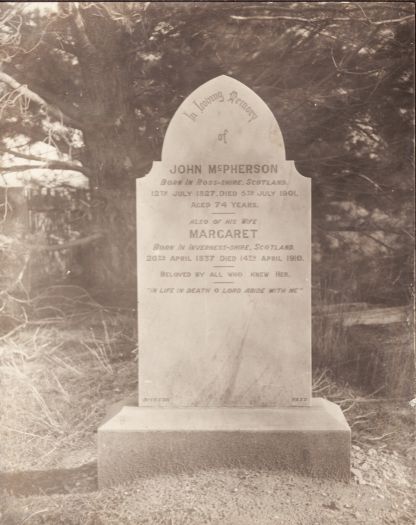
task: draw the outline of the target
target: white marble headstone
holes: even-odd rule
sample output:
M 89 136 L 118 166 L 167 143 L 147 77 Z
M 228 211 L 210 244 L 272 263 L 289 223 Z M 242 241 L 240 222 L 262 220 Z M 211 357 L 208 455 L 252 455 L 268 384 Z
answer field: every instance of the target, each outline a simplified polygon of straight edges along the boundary
M 286 160 L 283 139 L 278 125 L 269 108 L 251 89 L 231 77 L 220 76 L 199 87 L 180 106 L 169 125 L 164 142 L 161 162 L 154 162 L 151 172 L 137 181 L 138 313 L 139 349 L 139 406 L 183 407 L 194 406 L 242 406 L 263 407 L 309 405 L 311 396 L 311 208 L 310 181 L 298 173 L 293 162 Z

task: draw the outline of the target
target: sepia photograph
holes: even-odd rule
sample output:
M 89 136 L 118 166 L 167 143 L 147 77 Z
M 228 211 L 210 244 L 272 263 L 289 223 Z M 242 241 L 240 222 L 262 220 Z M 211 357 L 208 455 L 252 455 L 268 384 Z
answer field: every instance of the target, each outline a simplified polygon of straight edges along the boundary
M 415 7 L 413 2 L 343 2 L 225 1 L 167 2 L 1 2 L 0 7 L 0 525 L 410 525 L 416 522 L 415 225 Z

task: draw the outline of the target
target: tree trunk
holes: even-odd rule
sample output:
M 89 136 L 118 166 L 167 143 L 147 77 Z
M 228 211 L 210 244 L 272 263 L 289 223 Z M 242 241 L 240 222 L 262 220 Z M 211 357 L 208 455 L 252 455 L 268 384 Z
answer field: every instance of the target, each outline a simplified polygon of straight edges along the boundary
M 135 195 L 133 191 L 127 192 L 123 190 L 100 190 L 100 201 L 97 196 L 93 201 L 95 208 L 95 226 L 105 233 L 100 240 L 82 251 L 82 256 L 81 266 L 84 270 L 83 275 L 83 285 L 88 289 L 98 294 L 106 300 L 111 302 L 115 299 L 128 298 L 129 303 L 134 302 L 136 289 L 136 247 Z
M 138 133 L 129 125 L 120 128 L 110 127 L 93 129 L 85 134 L 86 151 L 89 158 L 89 165 L 94 175 L 91 186 L 94 226 L 94 231 L 99 231 L 104 234 L 103 238 L 90 249 L 86 261 L 88 288 L 98 288 L 102 290 L 127 290 L 134 294 L 136 287 L 136 239 L 135 182 L 136 178 L 146 173 L 146 168 L 150 168 L 150 162 L 143 162 L 143 157 L 138 153 L 137 140 Z
M 78 33 L 78 54 L 84 89 L 82 113 L 85 121 L 83 132 L 86 153 L 85 161 L 91 173 L 90 184 L 94 209 L 94 229 L 104 233 L 104 238 L 92 248 L 84 252 L 85 281 L 88 287 L 107 291 L 124 289 L 134 294 L 136 286 L 135 195 L 135 179 L 145 174 L 151 166 L 152 152 L 139 130 L 138 120 L 135 115 L 131 94 L 132 87 L 122 41 L 114 37 L 114 31 L 110 32 L 111 38 L 104 34 L 101 26 L 88 19 L 90 10 L 75 13 L 74 23 L 75 29 Z

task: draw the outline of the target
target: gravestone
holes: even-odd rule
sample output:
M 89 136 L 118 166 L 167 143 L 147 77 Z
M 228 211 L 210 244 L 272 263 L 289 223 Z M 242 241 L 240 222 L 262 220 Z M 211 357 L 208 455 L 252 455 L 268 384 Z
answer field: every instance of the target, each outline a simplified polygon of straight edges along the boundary
M 222 75 L 202 85 L 181 104 L 167 129 L 160 162 L 155 162 L 149 174 L 137 181 L 137 230 L 139 377 L 138 406 L 124 408 L 99 429 L 99 477 L 101 485 L 105 486 L 151 473 L 223 466 L 283 467 L 313 474 L 348 479 L 350 430 L 339 408 L 334 404 L 311 397 L 311 181 L 298 173 L 293 161 L 286 160 L 282 135 L 272 112 L 252 90 L 234 79 Z

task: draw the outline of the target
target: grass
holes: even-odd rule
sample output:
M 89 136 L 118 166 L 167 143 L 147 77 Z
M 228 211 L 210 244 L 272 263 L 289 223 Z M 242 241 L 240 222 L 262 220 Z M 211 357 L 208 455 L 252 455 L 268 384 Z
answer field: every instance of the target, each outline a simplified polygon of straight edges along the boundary
M 37 306 L 41 308 L 36 324 L 24 324 L 10 336 L 0 341 L 1 410 L 0 417 L 1 473 L 25 472 L 25 477 L 40 470 L 32 480 L 38 495 L 14 496 L 0 489 L 0 523 L 7 525 L 36 525 L 41 523 L 74 525 L 147 524 L 171 525 L 215 523 L 221 524 L 278 523 L 284 524 L 381 523 L 409 523 L 410 510 L 409 467 L 416 457 L 414 442 L 414 421 L 407 401 L 387 401 L 379 398 L 381 391 L 356 386 L 345 378 L 336 380 L 328 367 L 316 368 L 314 375 L 314 395 L 329 398 L 342 406 L 353 432 L 353 468 L 362 473 L 362 480 L 355 476 L 351 485 L 312 480 L 286 473 L 250 472 L 235 470 L 208 472 L 177 476 L 158 476 L 122 487 L 100 491 L 96 490 L 96 431 L 108 405 L 137 393 L 136 315 L 120 310 L 103 308 L 80 290 L 70 290 L 54 289 L 52 294 L 39 298 Z M 322 342 L 327 356 L 337 357 L 334 349 L 347 343 L 347 334 L 338 327 L 327 328 L 322 324 Z M 397 326 L 396 342 L 402 335 Z
M 0 471 L 49 467 L 61 463 L 63 450 L 85 448 L 95 449 L 94 433 L 100 420 L 104 415 L 106 405 L 114 401 L 118 394 L 137 392 L 136 355 L 133 320 L 120 313 L 93 308 L 84 314 L 82 322 L 68 315 L 64 325 L 58 317 L 56 325 L 48 323 L 35 327 L 25 326 L 0 343 L 0 369 L 2 401 L 0 418 L 3 451 Z
M 395 323 L 383 325 L 358 325 L 345 328 L 340 321 L 345 311 L 357 309 L 362 311 L 371 307 L 365 303 L 335 304 L 328 304 L 324 301 L 322 305 L 316 309 L 317 315 L 313 316 L 312 335 L 312 355 L 315 368 L 331 370 L 331 376 L 340 384 L 348 384 L 363 390 L 366 396 L 375 391 L 387 398 L 412 398 L 415 391 L 416 383 L 414 352 L 413 325 L 409 322 Z M 329 312 L 332 316 L 324 316 L 325 312 Z
M 50 468 L 65 462 L 70 465 L 68 449 L 74 451 L 83 450 L 95 457 L 95 432 L 108 404 L 137 394 L 137 369 L 136 324 L 134 313 L 110 308 L 104 308 L 93 300 L 85 290 L 67 286 L 48 289 L 37 296 L 33 304 L 35 324 L 23 323 L 20 329 L 0 341 L 0 369 L 2 402 L 0 417 L 3 451 L 0 461 L 0 471 L 39 468 Z M 354 327 L 349 333 L 340 325 L 319 316 L 314 325 L 314 354 L 320 357 L 314 361 L 326 365 L 315 369 L 313 389 L 315 396 L 327 397 L 341 406 L 354 429 L 361 429 L 360 439 L 369 441 L 380 438 L 384 442 L 395 439 L 395 423 L 386 424 L 386 414 L 382 419 L 382 424 L 372 424 L 369 435 L 365 438 L 365 431 L 370 419 L 379 413 L 379 406 L 374 405 L 375 398 L 380 392 L 386 397 L 386 373 L 381 377 L 377 388 L 370 390 L 359 367 L 365 353 L 366 364 L 373 355 L 373 369 L 382 369 L 382 356 L 388 356 L 383 364 L 390 367 L 391 384 L 408 386 L 412 367 L 402 365 L 411 359 L 409 333 L 396 325 L 386 328 Z M 330 373 L 346 355 L 352 363 L 344 377 Z M 361 332 L 363 342 L 348 346 L 351 338 L 358 339 Z M 371 350 L 375 345 L 384 350 L 375 353 Z M 397 387 L 387 394 L 398 391 Z

